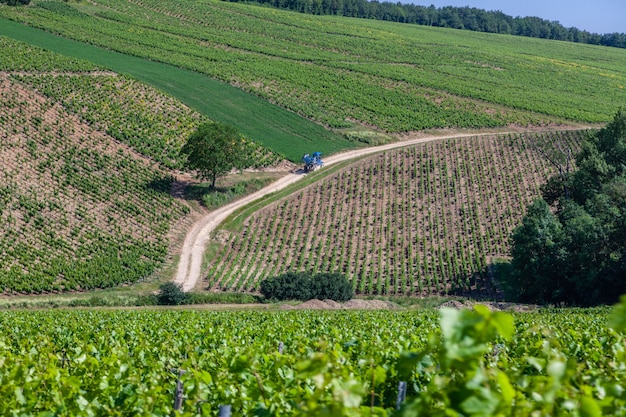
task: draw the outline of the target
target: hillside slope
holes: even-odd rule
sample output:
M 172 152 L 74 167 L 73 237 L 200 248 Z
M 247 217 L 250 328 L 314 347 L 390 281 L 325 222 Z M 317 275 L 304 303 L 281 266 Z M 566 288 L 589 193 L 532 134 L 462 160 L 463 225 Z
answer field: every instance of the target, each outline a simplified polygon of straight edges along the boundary
M 556 161 L 559 157 L 559 148 L 576 150 L 586 131 L 539 133 L 484 136 L 431 142 L 363 159 L 292 195 L 268 206 L 248 218 L 241 230 L 222 229 L 213 245 L 220 247 L 208 266 L 207 281 L 200 285 L 212 290 L 256 291 L 262 279 L 291 271 L 338 272 L 346 274 L 352 281 L 357 293 L 367 295 L 433 295 L 456 294 L 491 295 L 494 290 L 487 267 L 495 258 L 508 256 L 508 236 L 521 219 L 529 202 L 539 196 L 539 187 L 557 169 L 544 157 L 546 151 Z
M 188 204 L 169 195 L 174 173 L 167 165 L 178 166 L 175 157 L 165 150 L 176 149 L 176 143 L 183 140 L 177 135 L 187 131 L 205 119 L 157 91 L 83 61 L 68 59 L 0 37 L 0 176 L 0 293 L 23 293 L 93 289 L 134 282 L 148 276 L 164 261 L 170 244 L 168 234 L 173 226 L 190 211 Z M 120 135 L 117 129 L 124 126 L 133 134 Z M 63 99 L 54 98 L 62 90 Z
M 442 127 L 490 127 L 511 124 L 544 124 L 571 120 L 589 122 L 604 122 L 610 118 L 618 104 L 626 101 L 626 69 L 623 65 L 626 55 L 624 50 L 508 36 L 465 32 L 328 16 L 310 16 L 249 5 L 215 1 L 183 1 L 143 0 L 128 2 L 117 0 L 98 0 L 89 4 L 36 0 L 27 8 L 0 8 L 0 15 L 76 39 L 195 70 L 255 93 L 285 108 L 329 126 L 346 127 L 354 121 L 392 132 L 399 132 Z
M 304 153 L 311 152 L 312 147 L 327 154 L 359 145 L 319 125 L 254 95 L 198 72 L 151 60 L 125 54 L 89 44 L 57 36 L 51 36 L 49 32 L 0 18 L 0 34 L 39 47 L 67 56 L 86 60 L 95 63 L 118 73 L 128 75 L 176 98 L 190 108 L 216 121 L 237 126 L 244 135 L 258 143 L 261 142 L 282 154 L 290 160 L 299 161 Z

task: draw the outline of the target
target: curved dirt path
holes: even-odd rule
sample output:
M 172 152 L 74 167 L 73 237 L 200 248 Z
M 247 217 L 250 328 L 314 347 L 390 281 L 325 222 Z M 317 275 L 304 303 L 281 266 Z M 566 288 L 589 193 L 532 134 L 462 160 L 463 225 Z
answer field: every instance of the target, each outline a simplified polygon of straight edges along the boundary
M 202 271 L 202 264 L 204 252 L 211 233 L 217 226 L 236 210 L 268 194 L 278 191 L 303 178 L 307 174 L 289 174 L 270 185 L 254 193 L 211 212 L 194 224 L 186 237 L 182 248 L 176 276 L 174 282 L 182 285 L 183 291 L 190 291 L 195 287 L 200 278 Z M 325 166 L 351 159 L 387 150 L 409 146 L 422 143 L 446 139 L 495 135 L 500 135 L 512 133 L 524 133 L 517 131 L 459 134 L 436 136 L 428 136 L 396 142 L 378 146 L 354 150 L 332 155 L 324 158 Z M 569 127 L 563 127 L 559 129 L 549 129 L 552 130 L 565 130 Z M 531 131 L 536 133 L 537 129 Z

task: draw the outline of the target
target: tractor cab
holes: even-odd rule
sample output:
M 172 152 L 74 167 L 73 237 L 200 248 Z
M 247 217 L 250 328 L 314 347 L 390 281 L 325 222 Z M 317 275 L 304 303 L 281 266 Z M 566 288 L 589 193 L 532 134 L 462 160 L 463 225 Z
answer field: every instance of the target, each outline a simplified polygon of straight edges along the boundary
M 305 154 L 302 159 L 303 164 L 304 162 L 304 168 L 303 166 L 305 172 L 309 172 L 314 171 L 324 166 L 324 164 L 321 158 L 321 152 L 314 152 L 311 154 Z

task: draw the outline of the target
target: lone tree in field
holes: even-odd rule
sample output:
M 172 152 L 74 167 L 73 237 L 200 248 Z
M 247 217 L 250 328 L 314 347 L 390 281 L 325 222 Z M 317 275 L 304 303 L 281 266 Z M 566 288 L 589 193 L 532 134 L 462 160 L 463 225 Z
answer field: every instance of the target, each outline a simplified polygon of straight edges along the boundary
M 249 165 L 251 161 L 250 149 L 245 140 L 235 127 L 219 123 L 211 122 L 200 125 L 189 137 L 186 144 L 182 147 L 181 152 L 186 158 L 186 163 L 189 168 L 197 170 L 202 178 L 211 181 L 211 189 L 215 188 L 216 179 L 228 173 L 233 169 L 242 169 Z

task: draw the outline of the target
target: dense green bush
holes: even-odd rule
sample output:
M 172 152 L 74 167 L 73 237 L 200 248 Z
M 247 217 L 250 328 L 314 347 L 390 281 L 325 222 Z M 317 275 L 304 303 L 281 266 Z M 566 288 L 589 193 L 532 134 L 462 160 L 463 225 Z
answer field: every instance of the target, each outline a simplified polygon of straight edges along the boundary
M 161 305 L 180 305 L 185 304 L 189 302 L 189 294 L 185 293 L 180 285 L 173 282 L 168 282 L 163 284 L 159 288 L 159 292 L 157 296 L 158 304 Z
M 342 275 L 338 273 L 323 273 L 314 275 L 307 272 L 289 272 L 275 277 L 269 278 L 261 283 L 260 290 L 263 295 L 266 299 L 289 300 L 300 300 L 304 301 L 312 299 L 331 299 L 337 301 L 349 301 L 353 296 L 353 289 L 351 283 Z

